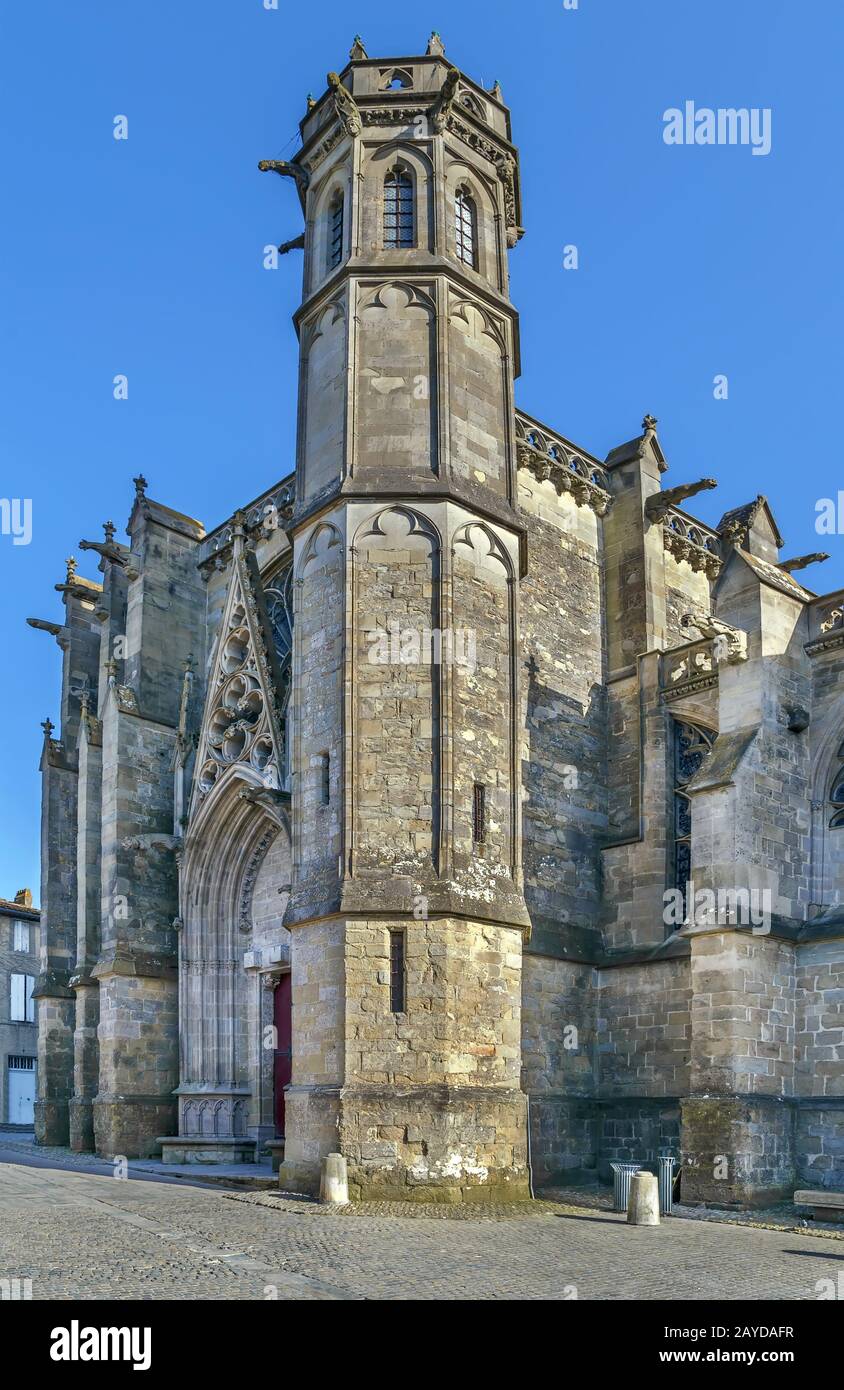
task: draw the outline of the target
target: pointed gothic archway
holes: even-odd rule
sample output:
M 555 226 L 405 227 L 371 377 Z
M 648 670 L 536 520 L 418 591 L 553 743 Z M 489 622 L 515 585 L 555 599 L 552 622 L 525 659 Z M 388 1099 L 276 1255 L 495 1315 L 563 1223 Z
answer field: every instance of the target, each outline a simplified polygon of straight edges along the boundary
M 274 1135 L 274 1047 L 272 996 L 264 986 L 273 984 L 289 959 L 286 929 L 281 926 L 289 883 L 290 844 L 287 796 L 267 788 L 250 767 L 240 764 L 231 767 L 205 798 L 186 836 L 180 869 L 179 1016 L 180 1080 L 178 1090 L 179 1136 L 163 1142 L 165 1162 L 253 1161 L 257 1144 Z

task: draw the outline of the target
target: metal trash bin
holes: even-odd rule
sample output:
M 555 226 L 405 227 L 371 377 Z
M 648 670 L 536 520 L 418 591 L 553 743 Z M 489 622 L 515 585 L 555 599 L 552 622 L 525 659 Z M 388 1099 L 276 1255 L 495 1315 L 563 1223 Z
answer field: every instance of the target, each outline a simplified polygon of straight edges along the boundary
M 673 1196 L 674 1168 L 677 1161 L 673 1156 L 659 1156 L 658 1161 L 658 1174 L 659 1200 L 660 1213 L 664 1215 L 671 1215 L 673 1207 Z
M 610 1166 L 613 1172 L 614 1184 L 614 1211 L 627 1213 L 630 1193 L 630 1186 L 633 1174 L 641 1169 L 642 1165 L 638 1162 L 630 1163 L 612 1162 Z

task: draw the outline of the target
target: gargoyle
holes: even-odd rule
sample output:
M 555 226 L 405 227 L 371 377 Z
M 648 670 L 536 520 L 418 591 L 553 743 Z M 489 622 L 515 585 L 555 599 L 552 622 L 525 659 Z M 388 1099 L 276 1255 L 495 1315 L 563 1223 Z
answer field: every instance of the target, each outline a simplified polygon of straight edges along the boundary
M 291 177 L 295 179 L 300 192 L 304 193 L 308 186 L 310 176 L 307 170 L 294 162 L 274 160 L 261 160 L 258 165 L 260 172 L 273 171 L 283 177 Z
M 680 504 L 686 499 L 704 490 L 710 490 L 717 487 L 717 481 L 711 478 L 704 478 L 694 483 L 675 486 L 653 494 L 647 500 L 645 506 L 645 513 L 649 520 L 656 522 L 662 522 L 671 508 Z
M 181 843 L 180 837 L 161 832 L 123 838 L 121 842 L 123 848 L 127 850 L 134 850 L 143 853 L 147 853 L 153 850 L 166 853 L 175 850 Z
M 58 636 L 62 631 L 62 625 L 45 620 L 30 617 L 26 619 L 27 624 L 34 629 L 47 632 L 54 636 Z
M 362 122 L 358 108 L 351 94 L 343 85 L 338 74 L 330 71 L 327 75 L 327 83 L 333 94 L 335 111 L 347 135 L 358 136 L 362 131 Z
M 300 249 L 304 249 L 305 243 L 305 239 L 304 232 L 297 237 L 281 244 L 277 248 L 280 255 L 286 254 L 294 250 Z
M 128 562 L 128 551 L 115 544 L 80 540 L 79 549 L 96 551 L 102 557 L 124 568 Z
M 683 614 L 679 624 L 684 630 L 694 626 L 706 639 L 714 639 L 713 655 L 717 663 L 725 662 L 733 664 L 747 660 L 747 634 L 712 615 L 697 611 Z
M 820 552 L 816 552 L 785 561 L 780 562 L 777 567 L 781 570 L 789 574 L 802 569 L 814 563 L 823 562 L 831 557 L 828 553 Z
M 451 67 L 447 74 L 436 103 L 432 109 L 430 118 L 432 129 L 437 133 L 441 133 L 446 127 L 451 110 L 455 102 L 460 75 L 457 67 Z

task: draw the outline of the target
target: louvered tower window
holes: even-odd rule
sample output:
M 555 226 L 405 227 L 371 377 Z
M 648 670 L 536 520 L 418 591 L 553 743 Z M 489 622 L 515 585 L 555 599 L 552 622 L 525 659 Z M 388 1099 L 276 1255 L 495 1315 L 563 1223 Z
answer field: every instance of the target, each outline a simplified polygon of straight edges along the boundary
M 344 199 L 343 194 L 338 192 L 332 202 L 329 211 L 328 264 L 329 270 L 335 268 L 340 265 L 343 257 L 344 209 Z
M 691 800 L 685 789 L 710 753 L 714 735 L 708 731 L 686 722 L 674 721 L 674 885 L 687 897 L 688 887 L 691 874 Z
M 477 268 L 477 217 L 476 204 L 466 188 L 462 187 L 457 190 L 455 197 L 455 220 L 456 250 L 458 259 L 472 268 Z
M 384 190 L 384 248 L 402 248 L 413 247 L 415 243 L 414 228 L 414 195 L 413 184 L 410 174 L 401 166 L 397 166 L 386 175 Z

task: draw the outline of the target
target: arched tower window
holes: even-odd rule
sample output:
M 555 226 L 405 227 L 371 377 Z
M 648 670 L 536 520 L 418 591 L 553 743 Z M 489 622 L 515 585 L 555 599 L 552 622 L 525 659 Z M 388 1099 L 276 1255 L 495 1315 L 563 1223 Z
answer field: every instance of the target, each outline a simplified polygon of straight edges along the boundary
M 386 176 L 384 188 L 384 248 L 402 248 L 413 247 L 415 243 L 414 216 L 414 191 L 412 178 L 408 170 L 401 165 L 396 165 Z
M 838 749 L 836 766 L 829 796 L 830 808 L 830 816 L 829 825 L 830 829 L 844 828 L 844 742 Z
M 343 258 L 344 224 L 344 197 L 342 191 L 338 190 L 331 202 L 329 209 L 328 230 L 328 270 L 333 269 L 340 265 Z
M 459 187 L 455 196 L 455 226 L 457 258 L 475 270 L 477 267 L 477 211 L 475 202 L 468 190 L 464 187 Z
M 282 774 L 285 789 L 288 785 L 290 769 L 290 733 L 288 709 L 291 691 L 292 669 L 293 619 L 293 565 L 289 565 L 274 577 L 265 590 L 267 612 L 281 678 L 281 687 L 278 693 L 278 710 L 283 722 L 284 749 Z
M 691 833 L 692 827 L 691 802 L 686 790 L 689 782 L 698 771 L 711 750 L 714 736 L 711 732 L 689 723 L 674 720 L 674 886 L 686 896 L 691 873 Z

